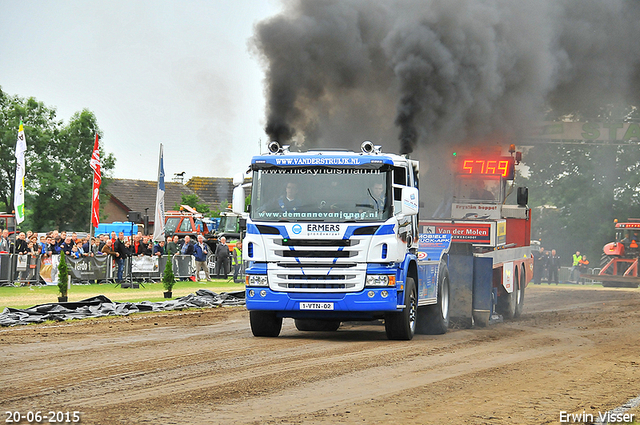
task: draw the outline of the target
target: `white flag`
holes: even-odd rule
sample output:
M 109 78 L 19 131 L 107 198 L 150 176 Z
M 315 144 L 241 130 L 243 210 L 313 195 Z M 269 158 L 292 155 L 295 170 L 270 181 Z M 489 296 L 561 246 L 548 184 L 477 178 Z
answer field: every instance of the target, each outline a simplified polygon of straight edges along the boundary
M 24 221 L 24 195 L 25 155 L 26 149 L 27 149 L 25 136 L 22 121 L 20 121 L 17 143 L 15 152 L 16 162 L 15 188 L 14 197 L 14 204 L 16 219 L 16 223 L 19 224 Z
M 165 195 L 165 188 L 164 179 L 165 175 L 163 165 L 163 147 L 160 143 L 160 153 L 159 162 L 158 179 L 156 201 L 155 214 L 154 229 L 153 240 L 158 242 L 165 240 L 164 223 L 165 225 L 165 203 L 164 199 Z

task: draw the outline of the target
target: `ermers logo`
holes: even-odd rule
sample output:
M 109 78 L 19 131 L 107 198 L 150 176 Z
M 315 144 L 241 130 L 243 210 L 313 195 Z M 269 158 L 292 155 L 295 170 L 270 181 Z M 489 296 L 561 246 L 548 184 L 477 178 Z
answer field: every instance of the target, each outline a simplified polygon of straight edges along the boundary
M 339 233 L 340 231 L 340 225 L 334 224 L 308 224 L 307 227 L 307 232 L 312 233 L 322 233 L 326 232 L 335 233 Z
M 296 234 L 300 234 L 302 230 L 302 226 L 299 224 L 295 224 L 292 228 L 293 233 Z

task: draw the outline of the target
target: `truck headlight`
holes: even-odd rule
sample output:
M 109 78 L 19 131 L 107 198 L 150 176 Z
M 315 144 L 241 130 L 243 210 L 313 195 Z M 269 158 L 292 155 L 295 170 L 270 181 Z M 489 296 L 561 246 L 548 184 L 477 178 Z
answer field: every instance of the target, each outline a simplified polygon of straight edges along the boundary
M 247 278 L 247 285 L 250 286 L 268 286 L 268 280 L 266 275 L 248 275 Z
M 375 286 L 379 287 L 384 286 L 395 286 L 395 275 L 368 275 L 366 279 L 366 286 Z

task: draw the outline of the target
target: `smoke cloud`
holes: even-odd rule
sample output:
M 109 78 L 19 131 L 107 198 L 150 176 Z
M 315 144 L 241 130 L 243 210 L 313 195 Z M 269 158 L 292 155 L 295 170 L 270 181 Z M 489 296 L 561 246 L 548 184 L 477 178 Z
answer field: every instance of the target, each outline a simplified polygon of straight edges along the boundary
M 365 139 L 384 144 L 387 150 L 392 150 L 391 141 L 397 139 L 400 153 L 408 153 L 421 147 L 487 137 L 493 134 L 513 136 L 538 119 L 546 108 L 569 112 L 615 102 L 637 103 L 640 92 L 640 1 L 566 0 L 413 0 L 293 0 L 285 2 L 283 12 L 256 25 L 255 34 L 250 43 L 265 67 L 266 113 L 266 132 L 271 139 L 308 146 L 340 146 L 353 148 Z

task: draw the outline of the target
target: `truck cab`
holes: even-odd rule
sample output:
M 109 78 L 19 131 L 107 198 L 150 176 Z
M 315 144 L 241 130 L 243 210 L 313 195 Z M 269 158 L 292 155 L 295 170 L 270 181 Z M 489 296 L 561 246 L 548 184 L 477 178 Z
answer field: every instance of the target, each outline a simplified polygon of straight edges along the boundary
M 246 215 L 247 225 L 243 256 L 251 265 L 246 271 L 246 304 L 249 311 L 252 330 L 255 336 L 278 336 L 284 318 L 294 318 L 298 330 L 336 330 L 342 321 L 384 319 L 387 336 L 392 339 L 411 339 L 420 318 L 418 306 L 438 305 L 440 298 L 438 288 L 445 273 L 439 273 L 441 261 L 447 268 L 442 248 L 434 259 L 424 259 L 423 273 L 430 273 L 429 279 L 419 279 L 418 249 L 419 171 L 418 163 L 404 156 L 384 153 L 370 142 L 364 142 L 360 152 L 341 150 L 327 150 L 292 153 L 278 145 L 271 154 L 254 157 L 251 163 L 251 210 Z M 234 194 L 234 206 L 243 204 L 243 179 L 240 175 Z M 439 332 L 447 331 L 440 325 Z

